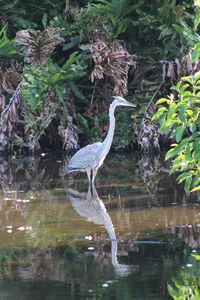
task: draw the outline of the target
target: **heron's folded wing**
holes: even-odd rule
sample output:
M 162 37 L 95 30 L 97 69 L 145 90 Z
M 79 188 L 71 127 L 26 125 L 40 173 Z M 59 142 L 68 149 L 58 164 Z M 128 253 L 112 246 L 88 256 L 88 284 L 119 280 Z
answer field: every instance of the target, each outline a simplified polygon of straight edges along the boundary
M 68 172 L 72 171 L 73 170 L 83 170 L 90 166 L 97 158 L 97 155 L 102 145 L 102 143 L 93 143 L 95 144 L 88 145 L 77 152 L 75 154 L 70 160 L 67 166 L 65 171 Z

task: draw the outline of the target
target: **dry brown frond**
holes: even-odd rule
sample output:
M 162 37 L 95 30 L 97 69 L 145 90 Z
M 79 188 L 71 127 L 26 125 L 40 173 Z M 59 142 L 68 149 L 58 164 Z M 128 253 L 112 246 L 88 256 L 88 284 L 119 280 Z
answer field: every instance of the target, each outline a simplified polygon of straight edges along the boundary
M 0 119 L 0 152 L 4 152 L 8 149 L 8 145 L 10 138 L 15 137 L 17 136 L 16 127 L 16 122 L 18 119 L 18 109 L 23 105 L 23 101 L 20 95 L 20 84 L 19 84 L 8 105 L 2 113 Z
M 76 150 L 79 148 L 78 139 L 77 128 L 73 123 L 73 119 L 72 117 L 68 115 L 67 120 L 67 126 L 65 126 L 61 123 L 59 127 L 58 125 L 58 133 L 60 136 L 62 140 L 63 144 L 63 149 L 67 151 L 72 150 Z
M 193 74 L 194 74 L 200 70 L 200 60 L 195 61 L 197 62 L 192 63 L 191 51 L 188 54 L 184 56 L 180 59 L 176 58 L 175 60 L 171 61 L 166 61 L 162 62 L 163 70 L 162 74 L 163 76 L 163 81 L 165 84 L 169 84 L 172 85 L 179 81 L 182 78 L 180 77 L 187 76 Z
M 158 151 L 160 150 L 159 141 L 159 135 L 158 126 L 150 120 L 153 114 L 154 113 L 150 113 L 146 112 L 141 123 L 138 131 L 137 140 L 138 144 L 141 149 L 142 152 L 147 152 L 145 153 Z
M 36 152 L 40 150 L 40 146 L 38 141 L 36 141 L 35 137 L 35 133 L 34 128 L 30 127 L 30 125 L 29 124 L 25 124 L 24 128 L 24 132 L 25 136 L 24 139 L 26 143 L 27 148 L 29 149 L 30 153 L 32 153 Z
M 0 64 L 0 104 L 1 109 L 3 109 L 5 108 L 3 104 L 4 104 L 4 100 L 2 99 L 5 99 L 4 93 L 7 93 L 13 95 L 18 85 L 21 80 L 20 74 L 22 70 L 22 64 L 20 64 L 17 60 L 13 59 L 11 60 L 10 60 L 5 63 Z
M 134 60 L 134 56 L 129 54 L 127 50 L 118 42 L 109 43 L 105 43 L 104 41 L 99 40 L 92 44 L 89 48 L 92 54 L 93 60 L 95 64 L 94 69 L 91 74 L 91 81 L 94 82 L 95 78 L 98 79 L 109 78 L 114 85 L 113 90 L 113 95 L 118 95 L 125 96 L 128 92 L 127 86 L 128 78 L 128 70 L 131 65 L 136 67 L 136 63 Z
M 17 32 L 15 40 L 16 44 L 24 46 L 26 48 L 26 52 L 25 61 L 31 64 L 36 66 L 40 66 L 46 61 L 49 56 L 53 51 L 57 45 L 64 41 L 64 39 L 60 37 L 60 33 L 61 29 L 59 28 L 49 28 L 51 27 L 47 28 L 43 31 L 42 32 L 38 30 L 37 31 L 33 29 L 21 30 Z

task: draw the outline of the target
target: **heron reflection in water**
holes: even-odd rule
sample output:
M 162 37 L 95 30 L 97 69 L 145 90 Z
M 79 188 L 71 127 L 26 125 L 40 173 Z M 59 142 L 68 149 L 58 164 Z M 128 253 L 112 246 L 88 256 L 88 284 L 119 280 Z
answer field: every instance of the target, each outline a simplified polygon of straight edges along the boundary
M 98 169 L 102 164 L 108 153 L 110 149 L 113 139 L 115 127 L 115 118 L 114 114 L 116 106 L 121 106 L 136 107 L 136 105 L 127 101 L 124 98 L 117 96 L 111 104 L 109 110 L 109 128 L 108 133 L 103 143 L 99 142 L 89 145 L 81 149 L 77 152 L 75 154 L 70 160 L 67 165 L 65 169 L 65 173 L 68 174 L 74 172 L 87 172 L 88 179 L 90 183 L 94 184 L 94 182 Z
M 86 219 L 90 222 L 100 225 L 104 226 L 108 234 L 109 238 L 111 242 L 111 252 L 112 264 L 114 268 L 116 274 L 120 276 L 128 276 L 131 272 L 131 266 L 119 263 L 117 256 L 117 243 L 118 243 L 112 221 L 109 215 L 103 202 L 99 197 L 96 189 L 94 185 L 93 185 L 91 194 L 91 188 L 89 184 L 88 193 L 81 193 L 71 188 L 67 188 L 67 195 L 74 209 L 78 214 Z

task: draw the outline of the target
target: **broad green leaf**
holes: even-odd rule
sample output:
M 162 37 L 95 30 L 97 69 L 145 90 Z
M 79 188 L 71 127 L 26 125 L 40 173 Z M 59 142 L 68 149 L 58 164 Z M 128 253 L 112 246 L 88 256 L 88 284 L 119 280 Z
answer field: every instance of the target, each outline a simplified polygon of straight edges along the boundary
M 54 75 L 50 77 L 49 81 L 50 85 L 51 83 L 52 85 L 57 83 L 58 81 L 62 79 L 62 77 L 61 73 L 55 73 Z
M 160 108 L 159 108 L 152 118 L 152 121 L 156 121 L 160 119 L 162 115 L 163 116 L 167 110 L 167 108 L 166 107 L 162 107 Z
M 194 48 L 192 52 L 192 62 L 195 62 L 200 56 L 200 43 L 196 43 Z
M 179 147 L 176 147 L 171 149 L 166 153 L 165 160 L 169 160 L 168 159 L 173 157 L 177 155 L 179 151 L 177 148 Z
M 191 158 L 191 147 L 190 146 L 192 145 L 188 144 L 185 151 L 185 158 L 187 161 L 191 160 L 192 156 Z
M 191 253 L 191 255 L 196 259 L 194 260 L 200 261 L 200 254 L 195 253 Z
M 181 174 L 177 177 L 178 182 L 181 183 L 189 176 L 189 172 L 185 172 Z
M 177 103 L 172 103 L 170 106 L 169 111 L 167 117 L 169 120 L 171 119 L 172 115 L 176 112 L 178 108 L 176 104 Z
M 177 143 L 179 143 L 181 141 L 185 128 L 181 126 L 179 127 L 178 127 L 174 130 L 175 136 Z
M 196 131 L 197 127 L 194 125 L 190 125 L 189 128 L 192 133 Z
M 170 173 L 180 172 L 178 179 L 179 183 L 185 181 L 185 189 L 188 193 L 192 186 L 193 191 L 199 191 L 200 177 L 200 130 L 199 132 L 200 124 L 200 109 L 199 105 L 200 101 L 200 73 L 196 73 L 195 75 L 186 76 L 181 79 L 176 86 L 171 87 L 177 92 L 172 96 L 169 97 L 169 102 L 167 102 L 165 98 L 161 98 L 158 111 L 160 110 L 160 119 L 158 114 L 156 119 L 159 120 L 161 130 L 165 133 L 172 131 L 172 136 L 176 138 L 177 145 L 170 145 L 173 147 L 166 153 L 165 160 L 173 158 Z M 199 52 L 198 56 L 200 57 L 200 43 L 199 41 L 195 48 Z M 184 27 L 188 33 L 189 28 L 184 24 Z M 184 139 L 184 132 L 186 132 L 187 137 Z M 198 36 L 194 34 L 194 39 Z M 191 30 L 189 34 L 193 34 Z M 168 111 L 164 110 L 168 107 Z
M 179 119 L 184 123 L 185 121 L 185 107 L 182 105 L 181 105 L 178 112 Z
M 198 60 L 198 59 L 200 56 L 200 49 L 195 49 L 197 50 L 193 50 L 192 53 L 192 61 L 193 63 Z
M 166 160 L 175 156 L 178 154 L 180 154 L 182 150 L 186 147 L 187 144 L 190 139 L 191 138 L 185 138 L 179 145 L 169 150 L 166 154 L 165 158 Z
M 192 116 L 193 115 L 193 111 L 190 109 L 186 109 L 185 111 L 187 115 Z
M 200 185 L 194 188 L 189 192 L 192 192 L 199 191 L 200 189 Z
M 160 104 L 164 103 L 169 101 L 170 100 L 166 98 L 163 98 L 159 99 L 156 103 L 157 105 Z
M 63 66 L 63 70 L 65 70 L 69 69 L 69 68 L 75 61 L 78 55 L 78 51 L 76 51 L 72 53 Z
M 193 145 L 194 149 L 196 152 L 200 152 L 200 140 L 195 140 L 197 141 L 194 141 Z
M 75 95 L 77 97 L 87 104 L 88 106 L 89 101 L 87 99 L 83 94 L 76 84 L 72 81 L 69 83 L 71 89 Z
M 190 176 L 191 177 L 187 177 L 185 183 L 184 188 L 186 192 L 189 192 L 190 191 L 190 187 L 192 182 L 192 177 Z

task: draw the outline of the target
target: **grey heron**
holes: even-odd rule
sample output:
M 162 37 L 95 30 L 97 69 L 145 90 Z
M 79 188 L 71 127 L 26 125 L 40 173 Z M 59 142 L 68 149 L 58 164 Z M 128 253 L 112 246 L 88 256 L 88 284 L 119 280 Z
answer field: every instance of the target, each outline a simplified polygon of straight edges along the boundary
M 99 168 L 102 164 L 110 149 L 113 139 L 115 127 L 115 120 L 114 111 L 117 106 L 121 106 L 136 107 L 135 104 L 129 102 L 120 96 L 116 96 L 110 106 L 109 111 L 109 129 L 107 135 L 105 139 L 102 143 L 98 142 L 86 146 L 75 153 L 68 163 L 65 169 L 65 175 L 74 172 L 87 172 L 88 179 L 90 183 L 94 184 L 95 177 Z

